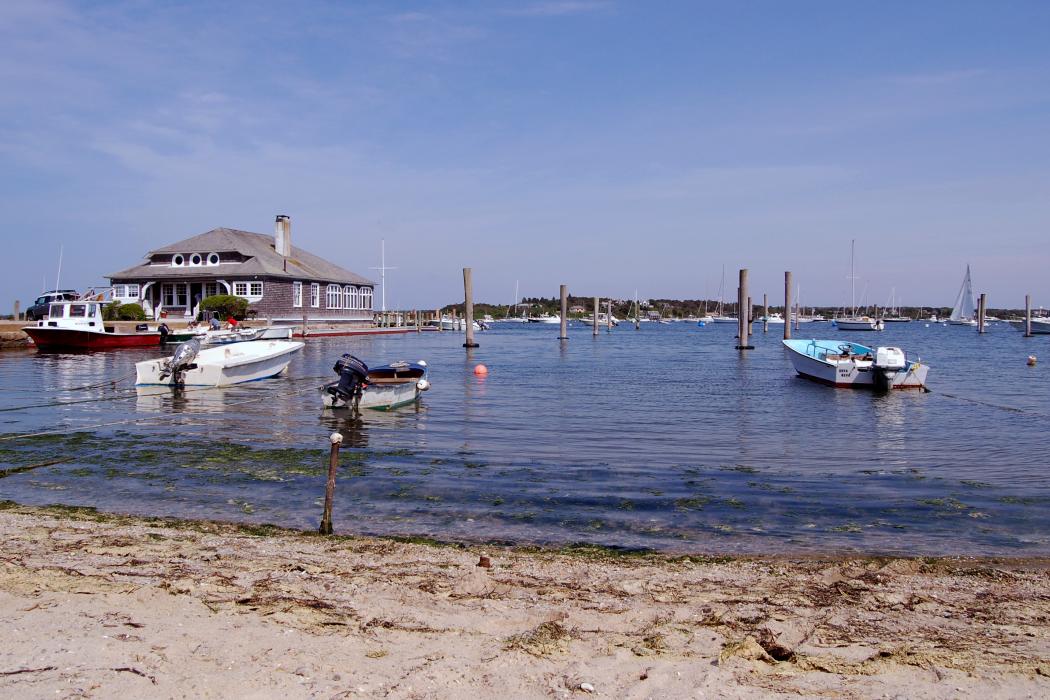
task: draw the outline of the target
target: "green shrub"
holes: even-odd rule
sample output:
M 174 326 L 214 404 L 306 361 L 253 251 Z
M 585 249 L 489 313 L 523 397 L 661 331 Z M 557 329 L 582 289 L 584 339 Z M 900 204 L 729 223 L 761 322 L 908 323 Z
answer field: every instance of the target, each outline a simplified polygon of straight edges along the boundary
M 142 321 L 146 320 L 145 312 L 139 304 L 132 303 L 126 304 L 122 304 L 118 301 L 114 301 L 104 307 L 103 318 L 108 321 L 120 320 L 125 321 Z
M 239 320 L 244 319 L 248 309 L 248 302 L 244 298 L 231 295 L 216 295 L 207 297 L 200 302 L 200 309 L 201 313 L 204 318 L 209 318 L 212 312 L 217 312 L 221 320 L 225 320 L 231 316 Z

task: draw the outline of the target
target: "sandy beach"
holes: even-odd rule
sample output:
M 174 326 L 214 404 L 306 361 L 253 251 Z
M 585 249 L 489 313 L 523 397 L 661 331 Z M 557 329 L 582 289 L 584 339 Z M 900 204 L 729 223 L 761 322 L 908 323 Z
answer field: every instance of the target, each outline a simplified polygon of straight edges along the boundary
M 800 559 L 627 556 L 595 550 L 551 552 L 409 543 L 367 538 L 325 538 L 308 533 L 203 522 L 150 520 L 60 508 L 34 508 L 7 504 L 0 514 L 0 634 L 0 694 L 9 697 L 557 697 L 580 696 L 646 698 L 727 697 L 1045 697 L 1050 694 L 1050 583 L 1045 560 Z

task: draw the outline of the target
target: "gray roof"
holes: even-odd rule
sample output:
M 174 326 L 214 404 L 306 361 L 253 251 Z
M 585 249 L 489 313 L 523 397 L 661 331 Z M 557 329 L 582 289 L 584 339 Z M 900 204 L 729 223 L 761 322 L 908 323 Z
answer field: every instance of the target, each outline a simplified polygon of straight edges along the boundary
M 274 250 L 274 236 L 226 228 L 217 228 L 207 232 L 149 252 L 142 264 L 106 276 L 112 279 L 210 277 L 270 276 L 361 285 L 374 285 L 374 282 L 294 246 L 290 257 L 284 258 Z M 159 253 L 212 253 L 236 252 L 247 258 L 241 263 L 216 266 L 172 267 L 165 265 L 149 265 L 150 257 Z

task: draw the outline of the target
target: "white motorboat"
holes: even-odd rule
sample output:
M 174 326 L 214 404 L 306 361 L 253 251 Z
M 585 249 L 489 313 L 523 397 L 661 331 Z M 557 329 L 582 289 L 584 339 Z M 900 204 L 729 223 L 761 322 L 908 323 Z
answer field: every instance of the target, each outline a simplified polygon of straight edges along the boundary
M 388 410 L 413 403 L 418 400 L 422 392 L 429 390 L 428 367 L 425 361 L 412 362 L 400 361 L 376 367 L 370 368 L 357 358 L 349 354 L 344 354 L 333 368 L 340 377 L 338 381 L 323 386 L 320 391 L 323 405 L 326 409 L 339 409 L 346 408 Z
M 1033 335 L 1038 334 L 1050 334 L 1050 318 L 1041 317 L 1037 318 L 1033 317 L 1031 320 L 1031 332 Z M 1010 320 L 1009 324 L 1024 333 L 1025 329 L 1025 322 L 1022 318 L 1021 320 Z
M 790 359 L 799 376 L 832 386 L 886 389 L 924 388 L 929 367 L 918 361 L 909 361 L 904 351 L 896 347 L 870 347 L 848 341 L 795 339 L 782 341 L 790 351 Z
M 977 326 L 978 322 L 975 315 L 975 304 L 973 296 L 970 268 L 967 264 L 965 275 L 950 316 L 948 322 L 949 325 L 965 326 Z
M 832 323 L 837 329 L 845 331 L 880 331 L 885 329 L 882 320 L 865 316 L 834 319 Z
M 149 360 L 136 363 L 136 385 L 201 386 L 225 386 L 258 380 L 276 376 L 285 370 L 291 360 L 291 355 L 304 347 L 304 343 L 296 341 L 277 340 L 236 343 L 200 350 L 200 340 L 192 339 L 179 346 L 171 357 Z
M 426 327 L 439 328 L 444 331 L 464 331 L 466 325 L 464 319 L 460 317 L 455 318 L 443 315 L 440 321 L 433 319 L 426 321 L 424 325 Z M 480 331 L 485 328 L 477 321 L 474 321 L 472 325 L 474 331 Z
M 768 317 L 764 316 L 758 318 L 757 321 L 759 323 L 778 324 L 784 324 L 785 320 L 782 314 L 774 312 L 775 313 L 770 313 Z
M 561 324 L 561 319 L 560 315 L 545 315 L 547 314 L 539 316 L 532 316 L 528 317 L 527 322 L 530 323 L 553 324 Z

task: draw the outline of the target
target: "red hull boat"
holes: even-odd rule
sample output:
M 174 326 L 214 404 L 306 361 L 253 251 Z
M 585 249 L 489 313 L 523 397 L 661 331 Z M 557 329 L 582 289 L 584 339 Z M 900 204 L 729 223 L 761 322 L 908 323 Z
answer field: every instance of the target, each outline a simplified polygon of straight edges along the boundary
M 40 350 L 92 350 L 158 346 L 161 342 L 161 334 L 157 331 L 115 332 L 112 326 L 107 327 L 103 320 L 103 306 L 101 302 L 77 300 L 51 303 L 48 318 L 23 328 Z

